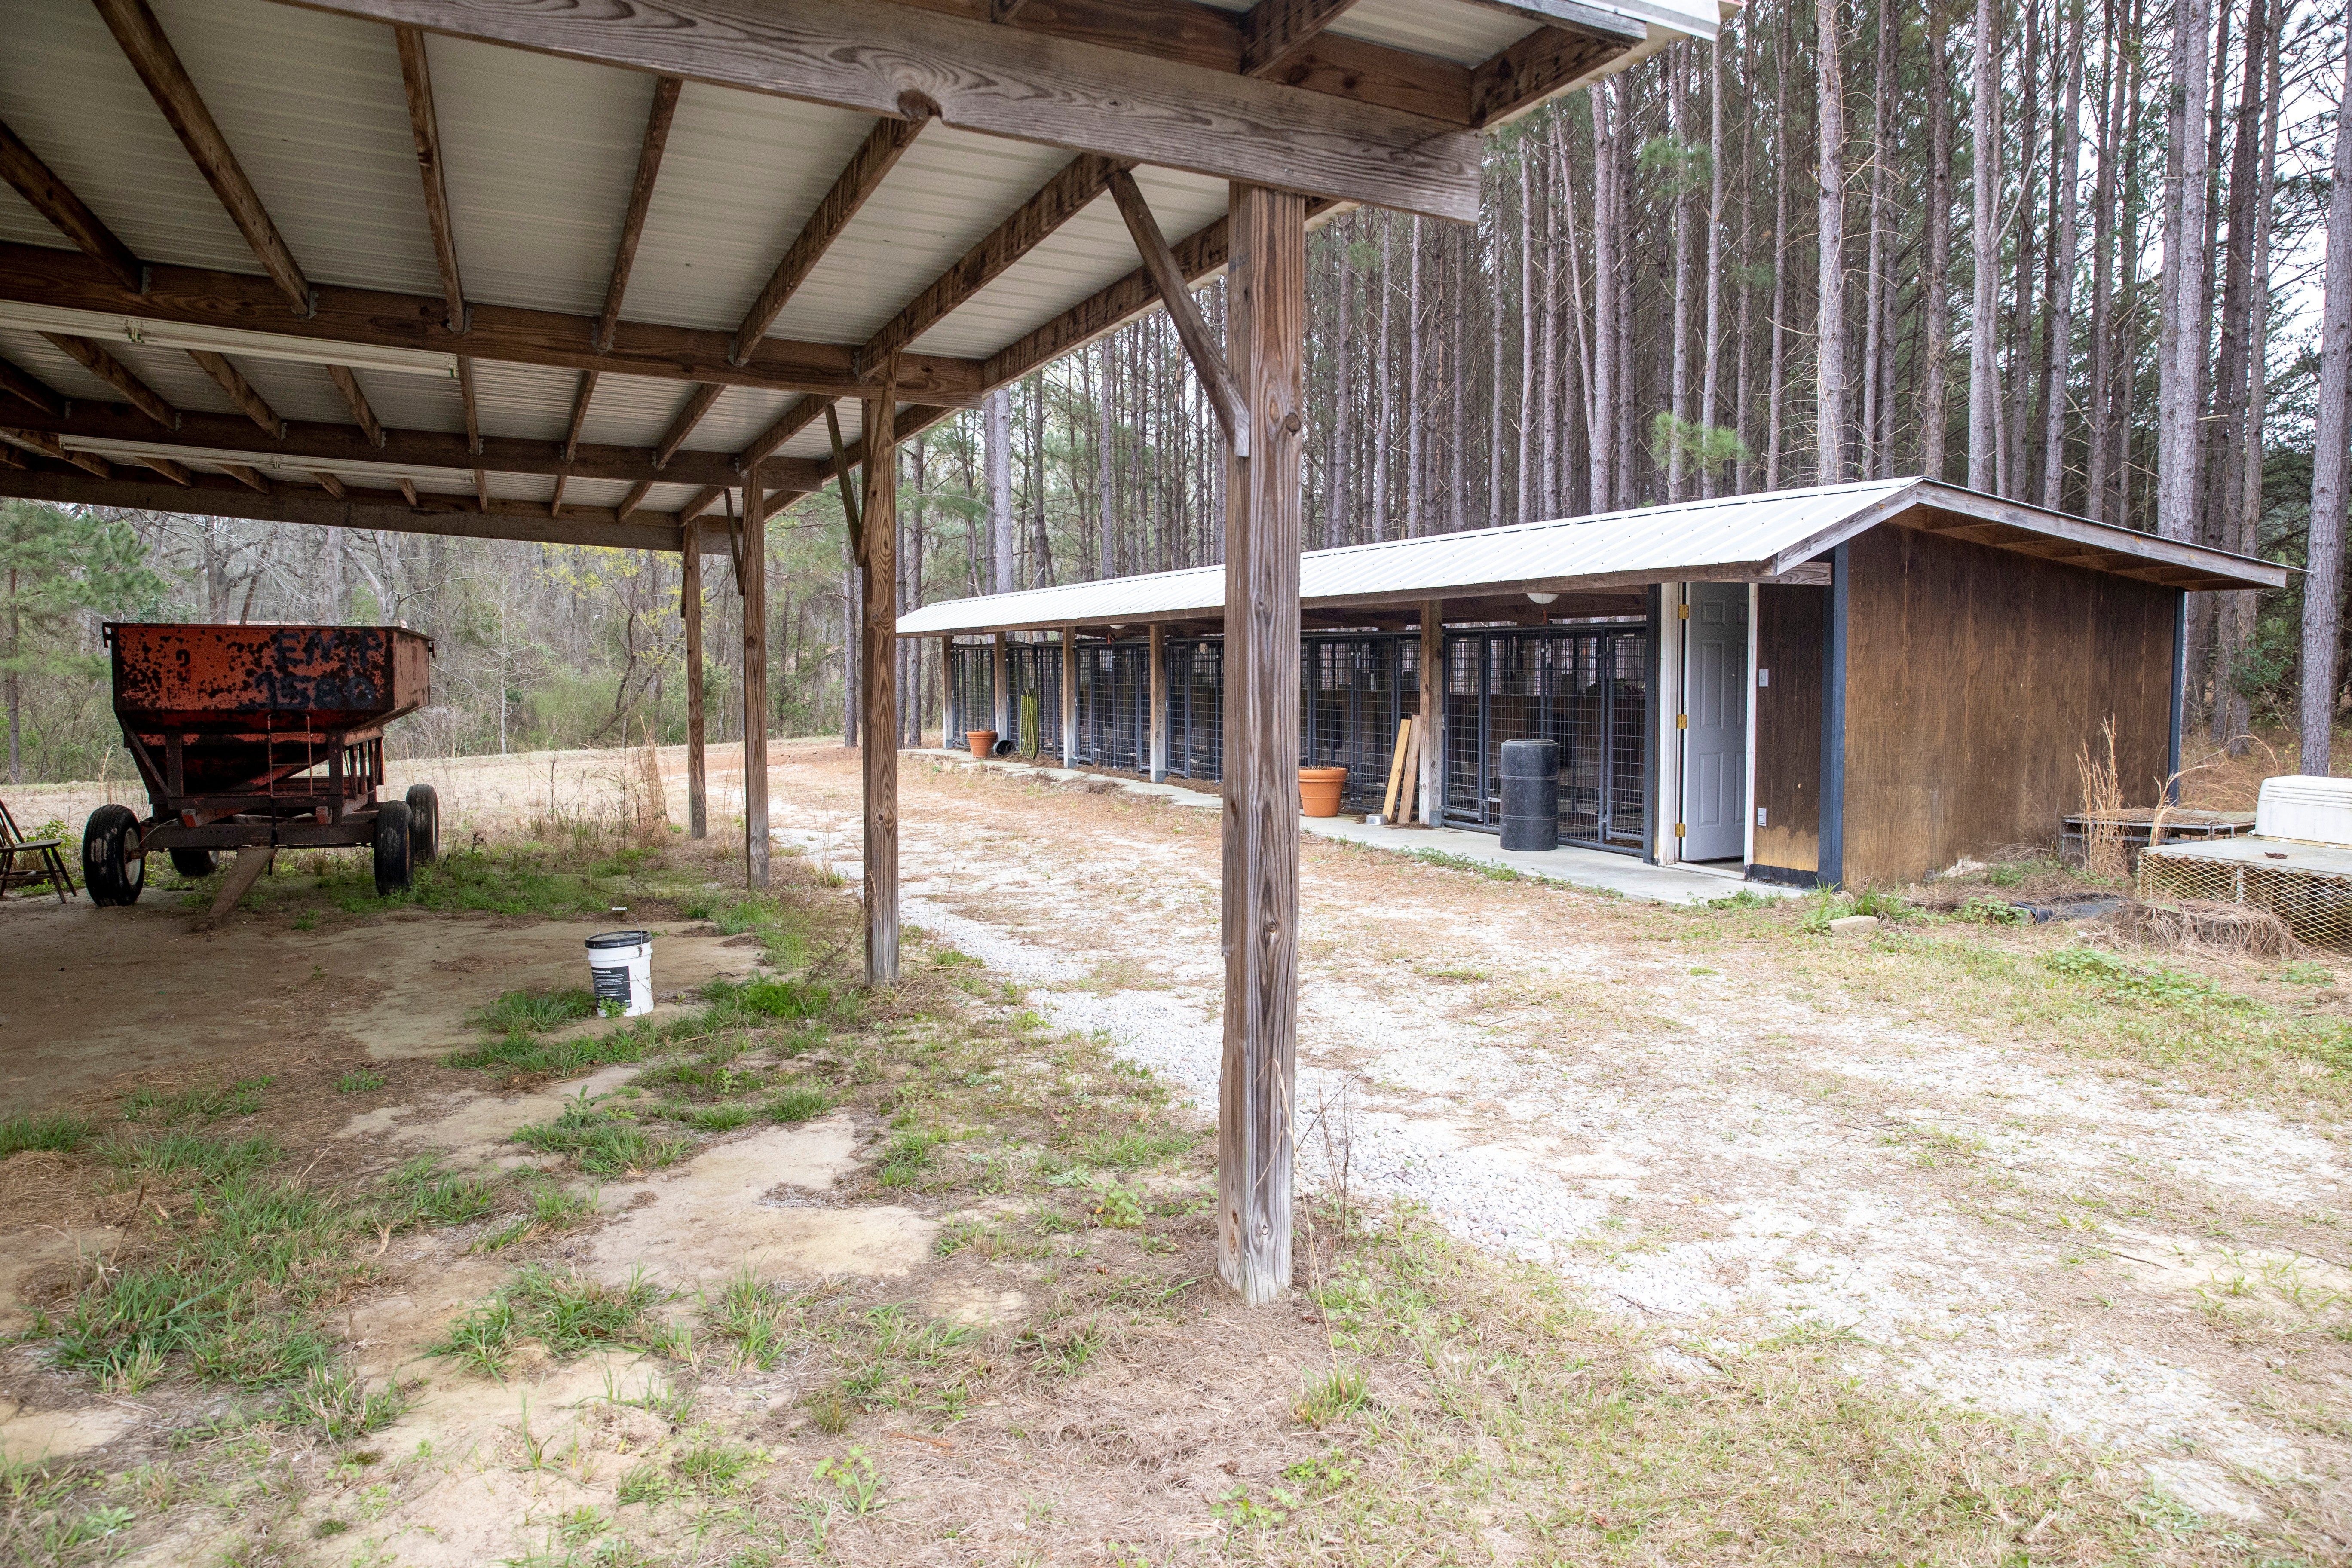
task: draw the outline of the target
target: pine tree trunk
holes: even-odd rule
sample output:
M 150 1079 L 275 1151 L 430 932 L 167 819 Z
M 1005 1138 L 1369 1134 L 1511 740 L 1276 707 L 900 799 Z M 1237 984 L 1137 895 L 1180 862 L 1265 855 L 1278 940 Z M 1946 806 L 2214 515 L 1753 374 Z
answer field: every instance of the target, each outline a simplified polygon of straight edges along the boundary
M 2031 392 L 2042 358 L 2033 350 L 2034 267 L 2038 253 L 2034 217 L 2039 199 L 2041 108 L 2040 6 L 2026 5 L 2020 131 L 2019 191 L 2008 228 L 2013 228 L 2013 279 L 2006 369 L 2000 379 L 2004 392 L 1996 452 L 1996 485 L 2001 495 L 2023 500 L 2033 492 L 2029 474 L 2032 405 Z
M 1486 448 L 1488 452 L 1486 527 L 1500 526 L 1506 520 L 1504 403 L 1506 330 L 1506 298 L 1504 285 L 1504 221 L 1507 216 L 1497 167 L 1490 159 L 1487 195 L 1496 217 L 1489 237 L 1487 276 L 1489 302 L 1488 409 Z
M 1861 457 L 1864 474 L 1874 478 L 1890 477 L 1892 466 L 1886 442 L 1884 373 L 1889 314 L 1887 280 L 1888 193 L 1893 153 L 1893 112 L 1892 93 L 1896 24 L 1892 0 L 1878 0 L 1873 89 L 1874 99 L 1865 283 L 1864 339 L 1861 395 Z
M 1446 531 L 1459 533 L 1465 527 L 1466 462 L 1465 455 L 1466 412 L 1470 384 L 1466 363 L 1470 231 L 1456 227 L 1447 232 L 1445 243 L 1452 258 L 1448 269 L 1454 283 L 1445 290 L 1447 305 L 1441 342 L 1446 363 L 1443 382 L 1448 405 L 1450 436 L 1446 464 Z
M 2347 500 L 2347 442 L 2352 437 L 2352 43 L 2347 43 L 2342 89 L 2338 99 L 2326 237 L 2312 498 L 2302 635 L 2303 680 L 2300 709 L 2302 744 L 2299 771 L 2306 774 L 2331 773 L 2332 729 L 2340 674 L 2337 664 Z
M 2188 542 L 2197 535 L 2200 392 L 2210 300 L 2200 298 L 2207 207 L 2206 142 L 2197 118 L 2208 100 L 2209 0 L 2177 0 L 2173 83 L 2176 144 L 2180 163 L 2179 175 L 2168 204 L 2166 273 L 2173 307 L 2159 386 L 2159 439 L 2158 489 L 2158 530 L 2167 539 Z
M 1353 468 L 1351 430 L 1352 404 L 1350 375 L 1355 355 L 1352 316 L 1354 288 L 1353 237 L 1356 219 L 1352 214 L 1328 231 L 1336 250 L 1337 326 L 1334 336 L 1334 398 L 1331 422 L 1333 462 L 1326 496 L 1325 545 L 1336 546 L 1349 539 L 1345 528 L 1349 475 Z
M 1843 114 L 1839 0 L 1817 0 L 1819 95 L 1818 169 L 1819 202 L 1819 308 L 1817 335 L 1817 483 L 1834 484 L 1845 479 L 1848 375 L 1843 276 L 1844 199 Z
M 1737 263 L 1741 269 L 1736 316 L 1735 384 L 1731 426 L 1737 443 L 1733 480 L 1734 493 L 1746 494 L 1750 488 L 1752 462 L 1749 440 L 1752 410 L 1750 384 L 1753 284 L 1746 271 L 1753 252 L 1753 151 L 1756 139 L 1754 126 L 1743 123 L 1740 142 L 1739 199 L 1740 219 Z M 1739 58 L 1743 97 L 1751 100 L 1756 90 L 1753 26 L 1742 30 Z
M 1780 6 L 1780 28 L 1775 43 L 1778 135 L 1776 139 L 1772 301 L 1770 310 L 1765 476 L 1766 491 L 1780 489 L 1785 376 L 1785 324 L 1788 319 L 1789 204 L 1792 154 L 1789 63 L 1793 46 L 1793 5 Z
M 1927 36 L 1927 112 L 1930 124 L 1928 207 L 1926 215 L 1925 345 L 1920 404 L 1919 472 L 1930 479 L 1943 480 L 1947 471 L 1948 382 L 1950 350 L 1949 275 L 1954 140 L 1950 111 L 1948 0 L 1930 0 Z
M 1692 189 L 1684 161 L 1688 141 L 1687 83 L 1687 42 L 1670 46 L 1664 58 L 1668 81 L 1668 134 L 1673 149 L 1675 178 L 1672 237 L 1673 285 L 1669 381 L 1673 426 L 1666 446 L 1666 498 L 1669 503 L 1683 500 L 1687 433 L 1691 423 L 1690 380 Z
M 1975 56 L 1971 111 L 1972 164 L 1972 261 L 1973 296 L 1970 324 L 1970 379 L 1969 417 L 1968 488 L 1991 493 L 1997 485 L 1996 422 L 2000 392 L 1996 350 L 1998 308 L 2000 153 L 1998 118 L 2000 82 L 2000 0 L 1978 0 L 1973 46 Z
M 1412 539 L 1423 531 L 1424 430 L 1427 422 L 1423 408 L 1423 219 L 1417 214 L 1412 218 L 1409 237 L 1406 351 L 1407 361 L 1402 413 L 1406 426 L 1405 500 L 1402 536 Z
M 1538 346 L 1536 272 L 1533 239 L 1536 223 L 1531 147 L 1524 141 L 1517 149 L 1520 203 L 1520 386 L 1517 437 L 1515 521 L 1528 521 L 1534 515 L 1535 501 L 1532 469 L 1536 436 L 1533 426 L 1541 416 L 1536 380 Z
M 1394 216 L 1383 214 L 1381 265 L 1377 285 L 1380 296 L 1379 344 L 1371 386 L 1375 401 L 1372 431 L 1373 445 L 1370 532 L 1371 541 L 1381 542 L 1387 538 L 1391 437 L 1391 393 L 1393 373 L 1391 355 L 1391 285 Z
M 1537 515 L 1549 518 L 1560 514 L 1557 500 L 1559 419 L 1559 331 L 1556 316 L 1558 258 L 1558 204 L 1549 187 L 1549 169 L 1538 184 L 1544 217 L 1542 283 L 1531 321 L 1540 339 L 1538 375 L 1540 414 L 1537 481 Z M 1533 156 L 1532 138 L 1528 155 Z
M 1594 143 L 1594 340 L 1591 405 L 1588 415 L 1589 484 L 1592 511 L 1608 512 L 1617 505 L 1618 491 L 1614 464 L 1614 403 L 1617 396 L 1614 339 L 1617 232 L 1613 217 L 1614 140 L 1610 127 L 1609 94 L 1603 86 L 1589 89 Z
M 1716 423 L 1719 389 L 1722 298 L 1723 169 L 1724 153 L 1721 74 L 1722 52 L 1720 37 L 1710 43 L 1708 58 L 1710 176 L 1703 289 L 1704 316 L 1701 381 L 1697 416 L 1703 441 Z M 1710 499 L 1717 494 L 1716 467 L 1706 459 L 1710 448 L 1702 447 L 1698 493 Z
M 1581 415 L 1580 426 L 1587 434 L 1588 446 L 1586 469 L 1588 491 L 1582 511 L 1598 512 L 1607 508 L 1591 494 L 1593 468 L 1591 438 L 1596 426 L 1594 358 L 1587 327 L 1585 298 L 1575 212 L 1573 171 L 1563 146 L 1557 161 L 1559 173 L 1563 247 L 1570 277 L 1566 306 L 1576 333 L 1575 363 L 1582 395 L 1580 399 L 1571 403 L 1571 409 Z M 1563 496 L 1562 514 L 1574 514 L 1578 510 L 1573 496 Z M 1565 122 L 1565 116 L 1555 121 L 1556 132 Z
M 2268 22 L 2262 95 L 2264 110 L 2254 201 L 2249 338 L 2248 397 L 2231 550 L 2250 556 L 2258 551 L 2263 504 L 2269 276 L 2280 114 L 2283 35 L 2285 18 L 2284 8 Z M 2254 591 L 2242 590 L 2228 595 L 2216 667 L 2216 739 L 2233 755 L 2245 755 L 2251 747 L 2252 705 L 2234 677 L 2254 638 L 2259 601 Z
M 2067 388 L 2072 384 L 2074 289 L 2079 242 L 2080 103 L 2084 68 L 2084 0 L 2071 0 L 2063 103 L 2053 143 L 2061 160 L 2057 183 L 2061 203 L 2047 292 L 2049 321 L 2041 505 L 2049 510 L 2062 510 L 2065 473 Z
M 2116 184 L 2115 174 L 2124 86 L 2116 78 L 2123 63 L 2116 33 L 2116 0 L 2105 0 L 2103 6 L 2103 59 L 2096 174 L 2093 195 L 2093 294 L 2089 336 L 2090 368 L 2083 515 L 2098 521 L 2105 516 L 2111 424 L 2108 404 L 2112 363 L 2115 295 L 2111 281 L 2116 230 Z

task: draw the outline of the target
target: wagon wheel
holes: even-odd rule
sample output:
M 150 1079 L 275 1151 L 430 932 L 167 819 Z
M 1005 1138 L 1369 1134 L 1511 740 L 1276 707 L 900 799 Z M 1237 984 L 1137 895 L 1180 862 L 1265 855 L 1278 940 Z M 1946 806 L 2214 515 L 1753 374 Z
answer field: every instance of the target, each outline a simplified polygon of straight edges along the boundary
M 95 809 L 87 822 L 83 846 L 84 883 L 94 905 L 121 907 L 135 903 L 143 889 L 145 863 L 137 816 L 128 807 L 111 803 Z
M 201 847 L 173 847 L 168 851 L 173 869 L 182 877 L 193 879 L 209 876 L 215 868 L 215 857 L 211 849 Z
M 433 784 L 420 783 L 410 787 L 406 793 L 405 801 L 411 814 L 411 860 L 416 864 L 430 863 L 437 858 L 439 839 L 437 795 Z
M 383 802 L 377 809 L 373 839 L 374 884 L 379 898 L 408 891 L 413 883 L 412 815 L 409 806 L 404 802 Z

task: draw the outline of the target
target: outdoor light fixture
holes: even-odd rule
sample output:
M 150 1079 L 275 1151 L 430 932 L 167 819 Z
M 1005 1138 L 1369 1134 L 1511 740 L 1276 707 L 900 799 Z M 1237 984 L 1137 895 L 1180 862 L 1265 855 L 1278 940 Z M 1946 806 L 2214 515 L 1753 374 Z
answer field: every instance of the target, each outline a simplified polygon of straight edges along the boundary
M 1528 591 L 1526 596 L 1532 603 L 1538 605 L 1545 605 L 1553 603 L 1558 597 L 1557 593 Z
M 174 349 L 206 351 L 242 357 L 341 365 L 364 371 L 456 378 L 457 356 L 452 353 L 390 348 L 352 343 L 330 343 L 272 333 L 150 320 L 10 301 L 0 303 L 0 324 Z

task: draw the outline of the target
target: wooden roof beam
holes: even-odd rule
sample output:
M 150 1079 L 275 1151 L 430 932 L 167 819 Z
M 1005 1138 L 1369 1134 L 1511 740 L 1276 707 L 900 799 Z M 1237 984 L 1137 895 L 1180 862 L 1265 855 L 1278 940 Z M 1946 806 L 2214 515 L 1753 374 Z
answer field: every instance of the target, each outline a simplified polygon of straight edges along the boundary
M 858 353 L 859 369 L 867 371 L 887 357 L 904 349 L 961 305 L 968 301 L 1107 190 L 1112 174 L 1122 165 L 1097 154 L 1083 154 L 1065 166 L 1048 183 L 971 249 L 871 338 Z
M 656 445 L 655 454 L 656 467 L 666 466 L 726 389 L 723 384 L 705 383 L 696 387 Z
M 0 391 L 54 416 L 62 416 L 68 409 L 67 400 L 37 378 L 8 361 L 0 358 Z
M 287 424 L 226 357 L 211 351 L 191 349 L 185 352 L 219 385 L 251 420 L 275 440 L 284 437 Z
M 618 327 L 624 297 L 642 236 L 683 83 L 677 76 L 662 76 L 657 79 L 608 288 L 605 304 L 596 321 L 594 345 L 600 353 L 611 349 Z
M 570 470 L 578 479 L 694 484 L 738 482 L 737 459 L 730 453 L 688 452 L 668 470 L 657 470 L 644 448 L 579 444 L 568 455 L 556 441 L 488 437 L 478 450 L 460 433 L 386 428 L 382 446 L 351 423 L 287 421 L 279 437 L 264 437 L 245 416 L 184 411 L 171 444 L 192 452 L 238 453 L 258 466 L 379 465 L 551 476 Z M 51 435 L 91 443 L 153 442 L 156 435 L 143 417 L 114 405 L 78 403 L 58 416 L 32 411 L 0 416 L 0 420 Z M 777 482 L 807 487 L 819 481 L 825 466 L 807 459 L 768 458 Z
M 167 430 L 176 430 L 181 416 L 169 402 L 138 377 L 135 373 L 92 340 L 76 335 L 43 331 L 45 339 L 120 392 L 136 408 Z
M 330 364 L 324 367 L 352 414 L 354 420 L 373 446 L 381 448 L 386 444 L 386 434 L 352 370 L 342 365 Z
M 1242 45 L 1238 68 L 1243 75 L 1275 79 L 1315 42 L 1318 37 L 1357 2 L 1353 0 L 1259 0 L 1241 18 Z
M 457 346 L 446 333 L 446 301 L 441 298 L 322 285 L 314 289 L 317 310 L 307 317 L 290 310 L 268 280 L 247 275 L 151 264 L 147 294 L 131 293 L 94 261 L 63 249 L 0 243 L 0 300 L 184 324 L 274 333 L 320 342 L 321 363 L 332 361 L 334 342 L 446 353 Z M 856 349 L 843 345 L 762 338 L 742 366 L 728 363 L 730 333 L 622 321 L 609 353 L 596 352 L 594 318 L 474 303 L 463 348 L 477 360 L 835 396 L 870 395 L 877 385 L 855 371 Z M 901 358 L 901 393 L 940 404 L 975 404 L 982 391 L 980 361 L 910 353 Z
M 620 7 L 486 5 L 478 0 L 310 0 L 312 7 L 660 74 L 903 119 L 912 92 L 954 128 L 1462 221 L 1477 218 L 1482 149 L 1476 137 L 1419 110 L 1402 110 L 1192 64 L 1160 47 L 1130 21 L 1125 30 L 1137 48 L 1028 31 L 1031 5 L 1011 26 L 882 0 L 795 0 L 786 13 L 743 0 L 648 1 Z
M 268 275 L 299 315 L 308 316 L 315 307 L 309 281 L 291 254 L 145 0 L 92 0 L 121 49 Z
M 1640 37 L 1608 37 L 1559 26 L 1547 26 L 1507 47 L 1472 70 L 1469 100 L 1469 123 L 1481 129 L 1502 122 L 1585 79 L 1633 47 Z
M 467 329 L 467 314 L 446 184 L 446 171 L 423 32 L 415 27 L 397 26 L 394 32 L 418 163 L 427 218 L 447 307 L 446 326 L 451 334 L 462 334 Z
M 142 466 L 161 475 L 173 483 L 185 487 L 193 486 L 193 473 L 184 465 L 168 458 L 139 453 L 134 460 Z
M 487 513 L 489 501 L 486 470 L 479 461 L 484 445 L 480 426 L 473 363 L 470 356 L 459 355 L 457 364 L 466 430 L 468 455 L 477 459 L 471 469 L 478 507 Z
M 136 292 L 144 289 L 144 266 L 121 240 L 5 124 L 0 121 L 0 174 L 37 210 L 127 289 Z
M 766 335 L 801 285 L 929 121 L 928 112 L 903 119 L 886 117 L 878 120 L 794 238 L 739 326 L 729 351 L 730 363 L 741 364 L 755 343 Z

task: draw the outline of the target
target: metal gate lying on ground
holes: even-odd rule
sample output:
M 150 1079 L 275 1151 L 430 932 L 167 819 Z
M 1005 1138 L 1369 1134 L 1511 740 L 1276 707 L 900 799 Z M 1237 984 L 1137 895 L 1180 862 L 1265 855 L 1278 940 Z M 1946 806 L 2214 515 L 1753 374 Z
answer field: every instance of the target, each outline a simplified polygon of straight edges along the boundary
M 1559 836 L 1563 842 L 1627 852 L 1646 850 L 1651 792 L 1649 634 L 1636 623 L 1585 628 L 1496 628 L 1447 633 L 1443 819 L 1449 826 L 1484 831 L 1500 828 L 1500 745 L 1510 739 L 1550 739 L 1559 746 Z M 1349 769 L 1343 797 L 1353 808 L 1375 807 L 1383 796 L 1400 723 L 1419 712 L 1420 645 L 1416 633 L 1306 636 L 1301 644 L 1300 764 Z M 1141 641 L 1077 645 L 1077 763 L 1139 773 L 1149 767 L 1150 742 L 1149 644 Z M 1222 641 L 1182 637 L 1164 645 L 1170 774 L 1201 782 L 1222 778 Z M 1060 758 L 1060 644 L 1026 642 L 1006 648 L 1018 751 Z M 992 648 L 960 643 L 952 648 L 956 730 L 993 727 Z M 1039 714 L 1037 748 L 1021 731 L 1027 703 Z

